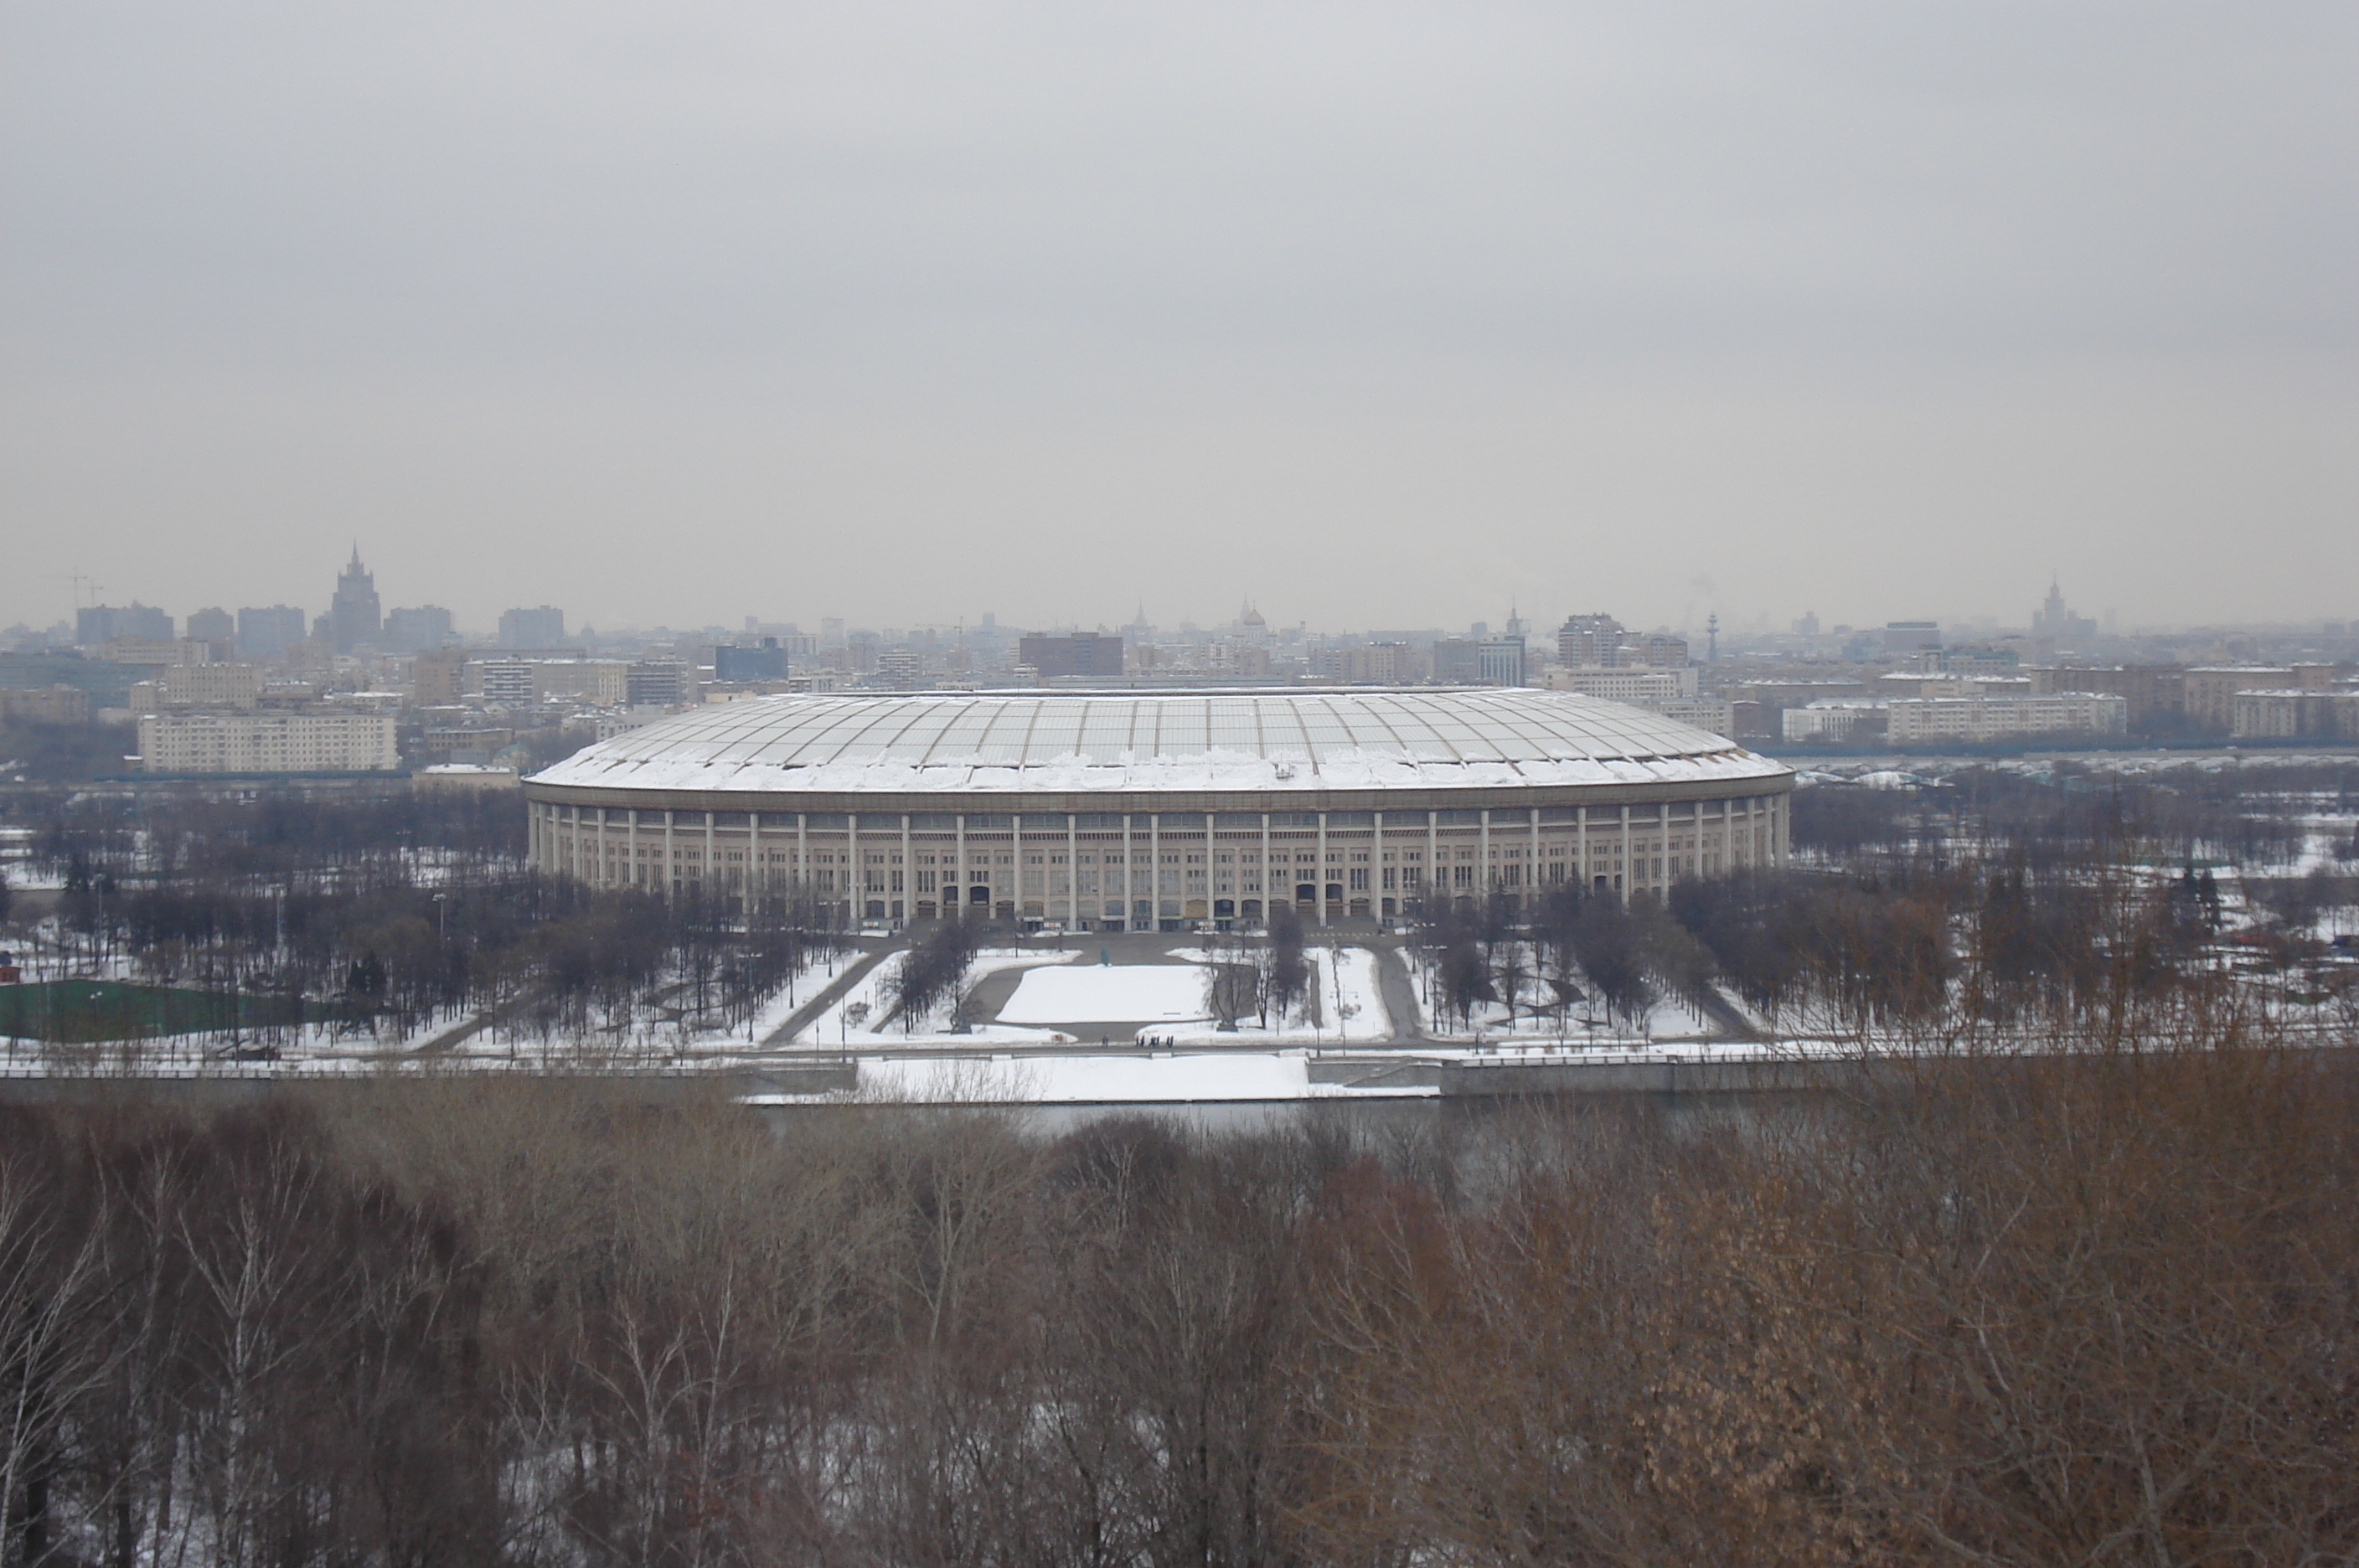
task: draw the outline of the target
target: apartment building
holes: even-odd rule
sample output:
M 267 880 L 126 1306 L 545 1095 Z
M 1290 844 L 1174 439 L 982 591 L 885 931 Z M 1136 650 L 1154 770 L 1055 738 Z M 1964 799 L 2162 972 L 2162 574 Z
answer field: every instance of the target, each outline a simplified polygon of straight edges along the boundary
M 1583 666 L 1546 670 L 1543 682 L 1548 689 L 1575 692 L 1609 701 L 1643 704 L 1694 700 L 1699 694 L 1700 670 L 1694 667 L 1661 668 Z
M 387 713 L 155 713 L 139 717 L 140 769 L 156 773 L 255 774 L 392 770 L 398 768 L 395 718 Z
M 245 664 L 195 664 L 164 667 L 149 681 L 136 683 L 131 689 L 131 707 L 135 713 L 166 709 L 200 708 L 250 712 L 258 708 L 266 672 L 259 666 Z
M 2092 693 L 2064 693 L 2040 697 L 1934 697 L 1895 700 L 1886 704 L 1888 739 L 1896 746 L 1934 743 L 1978 744 L 2038 735 L 2114 736 L 2127 734 L 2127 702 L 2119 696 Z

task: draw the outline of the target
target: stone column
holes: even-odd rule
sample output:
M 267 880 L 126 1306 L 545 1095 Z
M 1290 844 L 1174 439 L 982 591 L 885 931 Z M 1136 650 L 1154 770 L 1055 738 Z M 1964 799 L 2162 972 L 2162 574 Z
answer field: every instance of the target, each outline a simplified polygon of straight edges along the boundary
M 1318 923 L 1322 929 L 1329 924 L 1327 886 L 1324 878 L 1329 873 L 1328 828 L 1328 812 L 1322 809 L 1318 814 L 1318 876 L 1314 886 L 1317 898 Z
M 1428 837 L 1426 856 L 1428 877 L 1426 895 L 1428 900 L 1437 898 L 1447 899 L 1451 896 L 1446 882 L 1440 875 L 1438 828 L 1438 811 L 1429 809 L 1426 812 Z
M 1491 811 L 1488 807 L 1481 811 L 1477 856 L 1478 864 L 1477 881 L 1485 905 L 1490 894 L 1497 890 L 1498 868 L 1492 860 L 1493 847 L 1491 836 Z
M 1527 907 L 1536 907 L 1540 885 L 1539 871 L 1541 861 L 1540 811 L 1537 806 L 1526 808 L 1528 829 L 1528 866 L 1525 900 Z
M 1264 926 L 1266 931 L 1270 917 L 1272 894 L 1270 827 L 1270 814 L 1266 811 L 1260 813 L 1260 849 L 1262 901 L 1264 905 Z

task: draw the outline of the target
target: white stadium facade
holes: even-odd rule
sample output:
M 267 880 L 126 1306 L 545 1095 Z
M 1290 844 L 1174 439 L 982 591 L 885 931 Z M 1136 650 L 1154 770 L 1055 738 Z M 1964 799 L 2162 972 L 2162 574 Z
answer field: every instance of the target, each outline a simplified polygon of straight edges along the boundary
M 1312 922 L 1398 916 L 1429 898 L 1526 899 L 1565 882 L 1618 893 L 1661 889 L 1680 876 L 1782 863 L 1788 854 L 1791 770 L 1709 733 L 1625 706 L 1575 694 L 1512 688 L 782 696 L 727 702 L 673 716 L 584 749 L 526 782 L 534 865 L 596 886 L 755 899 L 801 891 L 863 920 L 931 920 L 952 909 L 1010 922 L 1057 922 L 1082 930 L 1170 931 L 1199 921 L 1259 923 L 1272 901 L 1290 901 Z

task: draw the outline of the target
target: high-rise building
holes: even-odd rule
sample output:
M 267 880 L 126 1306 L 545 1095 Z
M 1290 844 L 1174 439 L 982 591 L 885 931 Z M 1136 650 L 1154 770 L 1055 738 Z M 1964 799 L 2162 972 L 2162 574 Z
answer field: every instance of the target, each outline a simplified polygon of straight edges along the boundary
M 1440 638 L 1431 646 L 1432 679 L 1439 685 L 1473 685 L 1482 681 L 1480 644 L 1468 638 Z
M 397 607 L 386 613 L 384 628 L 384 641 L 389 651 L 412 652 L 440 648 L 455 638 L 451 613 L 440 606 L 426 605 L 414 607 Z
M 2050 641 L 2082 642 L 2093 639 L 2099 634 L 2096 621 L 2071 613 L 2060 592 L 2060 583 L 2051 579 L 2051 588 L 2043 606 L 2033 613 L 2031 631 L 2035 638 Z
M 1641 666 L 1652 669 L 1685 669 L 1690 663 L 1689 645 L 1684 637 L 1676 634 L 1658 632 L 1632 637 L 1625 642 L 1619 663 L 1627 666 Z
M 680 706 L 696 702 L 695 670 L 693 666 L 679 660 L 649 659 L 631 663 L 626 675 L 626 698 L 630 706 Z
M 234 640 L 236 635 L 236 623 L 225 609 L 211 607 L 193 612 L 186 620 L 186 635 L 190 640 L 218 641 Z
M 1608 614 L 1570 615 L 1558 633 L 1559 663 L 1568 667 L 1609 668 L 1617 665 L 1625 629 L 1617 619 Z
M 534 667 L 530 661 L 511 659 L 485 660 L 479 667 L 480 691 L 486 703 L 504 705 L 528 705 L 536 700 Z
M 338 653 L 349 653 L 357 647 L 376 646 L 382 632 L 380 602 L 374 587 L 373 574 L 361 562 L 355 543 L 350 562 L 338 576 L 337 586 L 327 618 L 328 639 Z
M 556 648 L 565 641 L 564 614 L 561 609 L 544 604 L 535 608 L 514 608 L 503 612 L 499 619 L 498 642 L 507 648 Z
M 1478 646 L 1478 669 L 1481 683 L 1493 686 L 1519 687 L 1526 683 L 1527 646 L 1522 636 L 1502 635 L 1484 637 Z
M 238 612 L 236 639 L 239 655 L 249 658 L 278 658 L 286 653 L 289 646 L 305 638 L 305 614 L 299 608 L 281 604 L 266 607 L 244 607 Z
M 173 618 L 163 610 L 135 602 L 127 607 L 99 605 L 77 610 L 75 641 L 82 647 L 94 647 L 114 638 L 132 638 L 146 641 L 172 641 L 175 636 Z
M 1028 634 L 1020 638 L 1019 662 L 1033 667 L 1042 679 L 1072 678 L 1120 681 L 1124 674 L 1124 637 L 1093 632 L 1076 632 L 1069 635 Z
M 419 706 L 455 705 L 461 701 L 465 690 L 464 673 L 465 662 L 463 652 L 456 648 L 423 650 L 411 663 L 412 702 Z
M 80 724 L 88 723 L 91 705 L 89 693 L 77 686 L 61 684 L 29 690 L 0 689 L 0 722 L 18 722 Z
M 784 680 L 788 672 L 787 652 L 777 637 L 763 637 L 756 647 L 721 645 L 715 648 L 714 675 L 717 681 L 729 682 Z

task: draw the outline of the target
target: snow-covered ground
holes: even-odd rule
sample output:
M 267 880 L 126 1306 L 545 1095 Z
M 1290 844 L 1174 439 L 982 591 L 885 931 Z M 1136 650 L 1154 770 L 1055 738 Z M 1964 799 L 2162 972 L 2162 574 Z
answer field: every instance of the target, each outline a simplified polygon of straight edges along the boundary
M 997 1017 L 1006 1023 L 1054 1025 L 1114 1020 L 1147 1021 L 1199 1019 L 1206 1017 L 1206 969 L 1195 964 L 1101 965 L 1038 969 L 1025 975 Z
M 1382 997 L 1377 974 L 1377 954 L 1364 947 L 1310 947 L 1304 953 L 1312 970 L 1310 986 L 1318 997 L 1316 1020 L 1300 1016 L 1273 1019 L 1265 1029 L 1255 1014 L 1240 1018 L 1234 1030 L 1223 1031 L 1200 1007 L 1197 1020 L 1156 1031 L 1158 1038 L 1177 1045 L 1234 1045 L 1245 1041 L 1322 1046 L 1394 1039 L 1397 1031 Z M 1200 961 L 1214 957 L 1234 962 L 1237 955 L 1183 949 L 1173 955 Z
M 900 1057 L 859 1061 L 859 1100 L 928 1104 L 1157 1104 L 1430 1096 L 1438 1091 L 1427 1085 L 1378 1092 L 1310 1082 L 1307 1052 L 1288 1051 L 1121 1055 L 1052 1055 L 995 1058 Z M 749 1104 L 806 1104 L 810 1096 L 754 1095 Z
M 886 1023 L 894 1005 L 894 990 L 906 953 L 895 953 L 880 963 L 795 1037 L 795 1045 L 848 1050 L 865 1045 L 904 1047 L 935 1038 L 947 1025 L 955 1001 L 945 1001 L 932 1016 L 905 1031 L 898 1021 Z M 962 993 L 990 975 L 1003 971 L 1071 964 L 1082 955 L 1078 950 L 987 949 L 978 953 L 961 989 Z M 953 1038 L 963 1046 L 978 1043 L 979 1039 L 1051 1042 L 1061 1037 L 1052 1029 L 1013 1029 L 994 1026 L 977 1026 L 973 1033 Z

